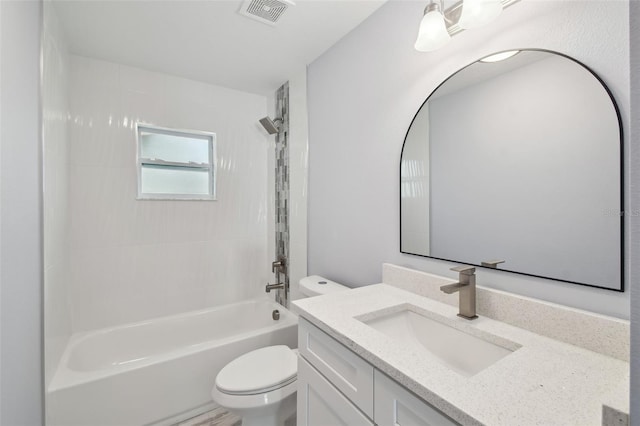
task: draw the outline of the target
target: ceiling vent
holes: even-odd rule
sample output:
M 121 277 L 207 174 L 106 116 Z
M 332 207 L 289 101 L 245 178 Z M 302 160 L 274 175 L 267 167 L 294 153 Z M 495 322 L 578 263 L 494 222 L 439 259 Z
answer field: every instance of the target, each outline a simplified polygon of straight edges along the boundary
M 240 8 L 239 13 L 257 21 L 270 25 L 275 25 L 289 6 L 293 6 L 296 4 L 291 0 L 245 0 Z

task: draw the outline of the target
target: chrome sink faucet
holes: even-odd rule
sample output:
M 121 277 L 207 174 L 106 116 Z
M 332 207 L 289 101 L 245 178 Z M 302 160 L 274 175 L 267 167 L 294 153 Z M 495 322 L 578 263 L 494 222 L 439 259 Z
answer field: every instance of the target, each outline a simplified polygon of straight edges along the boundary
M 452 284 L 441 286 L 440 290 L 448 294 L 459 292 L 459 311 L 458 316 L 470 320 L 477 318 L 476 311 L 476 284 L 475 267 L 465 265 L 461 265 L 450 269 L 453 271 L 459 272 L 459 282 Z

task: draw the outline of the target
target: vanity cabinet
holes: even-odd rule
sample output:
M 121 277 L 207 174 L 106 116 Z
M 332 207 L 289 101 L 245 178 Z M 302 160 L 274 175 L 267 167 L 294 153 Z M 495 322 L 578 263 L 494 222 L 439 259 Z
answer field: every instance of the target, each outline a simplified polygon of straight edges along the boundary
M 297 426 L 373 426 L 373 422 L 366 416 L 323 376 L 301 356 L 298 362 Z
M 454 426 L 458 424 L 430 405 L 426 403 L 408 391 L 396 382 L 389 378 L 376 369 L 375 373 L 374 408 L 375 406 L 374 416 L 376 423 L 381 426 L 385 425 L 402 426 Z
M 299 348 L 298 373 L 297 420 L 299 426 L 353 425 L 408 426 L 450 426 L 458 424 L 379 371 L 346 347 L 301 317 L 299 323 Z
M 373 390 L 374 368 L 353 352 L 307 321 L 301 318 L 299 322 L 298 335 L 299 354 L 331 382 L 333 386 L 357 406 L 368 418 L 373 418 Z

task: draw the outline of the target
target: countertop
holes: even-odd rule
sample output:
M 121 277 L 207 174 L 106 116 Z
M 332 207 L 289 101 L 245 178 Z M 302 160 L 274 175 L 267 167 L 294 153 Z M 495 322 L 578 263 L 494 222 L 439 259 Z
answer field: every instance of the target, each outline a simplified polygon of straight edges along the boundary
M 623 392 L 615 391 L 629 385 L 629 366 L 627 362 L 565 343 L 510 325 L 484 317 L 471 321 L 458 317 L 456 308 L 385 284 L 377 284 L 347 291 L 293 301 L 291 309 L 352 350 L 368 362 L 453 419 L 465 425 L 602 425 L 602 406 L 605 402 L 623 406 L 628 403 Z M 473 334 L 479 333 L 492 335 L 498 340 L 504 339 L 520 346 L 517 350 L 471 377 L 461 375 L 439 362 L 427 362 L 421 354 L 406 348 L 356 318 L 365 318 L 373 312 L 384 310 L 392 311 L 402 304 L 410 304 L 421 310 L 445 317 L 450 324 Z

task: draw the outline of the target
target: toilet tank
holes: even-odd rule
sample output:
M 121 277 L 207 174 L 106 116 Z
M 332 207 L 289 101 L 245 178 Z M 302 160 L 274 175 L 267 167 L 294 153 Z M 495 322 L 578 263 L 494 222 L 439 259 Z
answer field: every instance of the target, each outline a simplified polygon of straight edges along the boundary
M 306 297 L 311 297 L 341 291 L 349 290 L 350 288 L 317 275 L 313 275 L 301 279 L 299 283 L 299 292 Z

